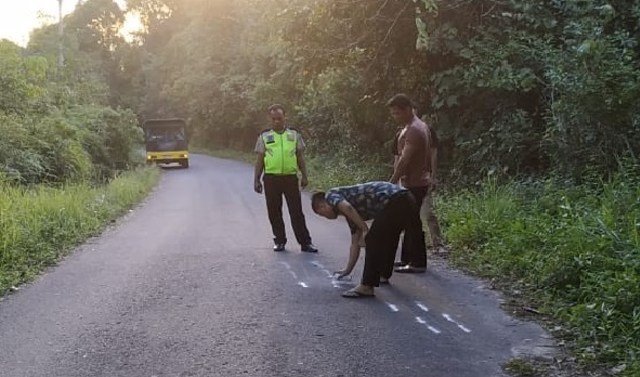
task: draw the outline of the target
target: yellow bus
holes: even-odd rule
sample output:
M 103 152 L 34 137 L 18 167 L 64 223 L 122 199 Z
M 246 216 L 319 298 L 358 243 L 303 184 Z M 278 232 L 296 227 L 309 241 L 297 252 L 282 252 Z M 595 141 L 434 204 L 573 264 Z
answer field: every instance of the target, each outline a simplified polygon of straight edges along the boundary
M 146 159 L 147 163 L 165 164 L 176 163 L 180 164 L 184 168 L 189 168 L 189 159 L 188 144 L 186 132 L 186 122 L 182 119 L 174 118 L 176 119 L 158 119 L 146 120 L 143 124 L 143 128 L 145 137 Z

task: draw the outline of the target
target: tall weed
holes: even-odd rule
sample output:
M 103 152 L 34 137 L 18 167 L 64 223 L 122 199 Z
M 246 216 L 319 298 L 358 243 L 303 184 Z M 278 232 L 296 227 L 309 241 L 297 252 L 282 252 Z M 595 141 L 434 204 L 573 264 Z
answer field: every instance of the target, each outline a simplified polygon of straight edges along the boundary
M 455 252 L 456 263 L 484 276 L 496 279 L 518 291 L 526 292 L 533 301 L 538 303 L 541 310 L 566 323 L 581 360 L 590 363 L 626 363 L 628 372 L 640 369 L 640 184 L 637 164 L 627 164 L 609 181 L 570 186 L 551 180 L 540 183 L 512 183 L 501 185 L 489 180 L 477 191 L 466 191 L 454 194 L 440 201 L 439 205 L 447 237 Z
M 68 252 L 69 248 L 99 231 L 111 220 L 115 218 L 142 198 L 157 182 L 159 174 L 157 169 L 147 168 L 125 173 L 112 180 L 108 185 L 97 188 L 88 184 L 75 184 L 60 188 L 54 188 L 42 186 L 31 189 L 0 183 L 0 295 L 13 286 L 29 280 Z

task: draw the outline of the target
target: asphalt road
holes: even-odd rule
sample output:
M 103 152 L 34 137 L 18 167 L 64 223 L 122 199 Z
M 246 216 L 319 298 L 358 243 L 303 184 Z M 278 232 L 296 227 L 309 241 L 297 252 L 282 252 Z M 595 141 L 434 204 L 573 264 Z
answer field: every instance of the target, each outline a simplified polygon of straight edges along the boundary
M 193 155 L 190 170 L 165 169 L 160 185 L 143 204 L 99 237 L 92 240 L 39 279 L 0 301 L 0 377 L 174 376 L 256 376 L 479 377 L 503 376 L 500 365 L 519 352 L 540 351 L 550 340 L 539 326 L 509 317 L 499 307 L 499 297 L 480 282 L 448 269 L 444 264 L 430 261 L 428 274 L 407 276 L 393 275 L 391 286 L 378 289 L 376 298 L 351 300 L 340 297 L 340 292 L 354 285 L 361 275 L 362 258 L 352 281 L 336 283 L 328 275 L 346 264 L 350 235 L 344 220 L 329 221 L 312 214 L 306 193 L 303 202 L 309 228 L 320 254 L 304 254 L 290 241 L 284 254 L 271 252 L 271 235 L 263 197 L 252 191 L 252 168 L 244 163 Z M 288 227 L 289 240 L 295 240 Z

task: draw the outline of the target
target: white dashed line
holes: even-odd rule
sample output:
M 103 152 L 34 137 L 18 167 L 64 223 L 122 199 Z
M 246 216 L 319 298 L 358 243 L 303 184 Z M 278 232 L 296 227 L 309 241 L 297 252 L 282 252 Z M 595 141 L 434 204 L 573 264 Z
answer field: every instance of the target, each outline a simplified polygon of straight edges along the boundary
M 389 308 L 390 310 L 394 312 L 398 312 L 399 310 L 397 306 L 393 304 L 387 302 L 386 304 Z
M 415 303 L 418 308 L 425 312 L 429 312 L 428 306 L 427 308 L 425 305 L 418 301 L 415 302 Z
M 441 332 L 441 331 L 429 325 L 427 325 L 427 328 L 435 334 L 440 334 Z
M 308 285 L 304 282 L 298 282 L 298 286 L 299 285 L 304 288 L 308 288 Z
M 328 278 L 333 278 L 333 274 L 327 269 L 321 263 L 317 261 L 308 262 L 313 265 L 322 271 L 326 274 Z
M 449 315 L 445 313 L 443 313 L 442 316 L 448 321 L 454 324 L 463 331 L 467 333 L 471 333 L 471 330 L 466 327 L 455 320 Z
M 435 334 L 440 334 L 441 332 L 441 331 L 434 327 L 430 325 L 421 317 L 416 317 L 416 321 L 421 324 L 426 326 L 429 330 Z

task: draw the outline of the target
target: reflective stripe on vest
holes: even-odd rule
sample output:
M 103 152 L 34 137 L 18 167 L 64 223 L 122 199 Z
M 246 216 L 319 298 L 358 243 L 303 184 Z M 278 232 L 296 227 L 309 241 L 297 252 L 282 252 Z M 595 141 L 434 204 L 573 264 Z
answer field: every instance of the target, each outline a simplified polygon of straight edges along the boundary
M 272 130 L 264 132 L 261 136 L 265 146 L 265 153 L 264 162 L 266 174 L 283 175 L 292 175 L 297 174 L 298 169 L 297 162 L 297 140 L 298 136 L 295 130 L 287 129 L 280 134 Z

